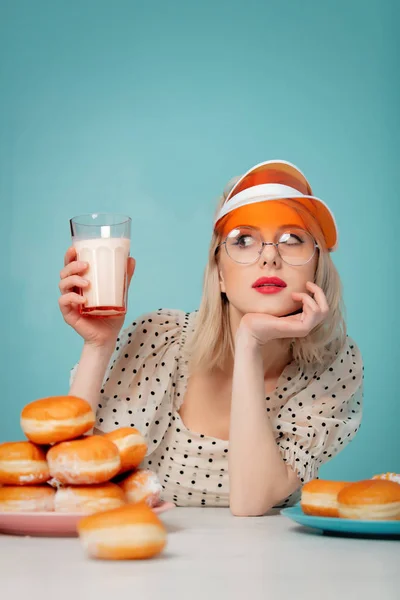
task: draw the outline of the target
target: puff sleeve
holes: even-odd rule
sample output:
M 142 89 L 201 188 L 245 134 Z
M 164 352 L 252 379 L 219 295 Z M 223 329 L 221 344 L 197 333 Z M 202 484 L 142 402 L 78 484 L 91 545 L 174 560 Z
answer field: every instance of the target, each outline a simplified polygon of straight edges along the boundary
M 299 376 L 297 387 L 302 389 L 294 392 L 274 420 L 277 440 L 283 459 L 297 474 L 303 483 L 317 477 L 320 466 L 340 452 L 354 437 L 360 426 L 362 415 L 363 383 L 363 366 L 360 351 L 352 339 L 347 337 L 344 346 L 330 365 L 322 372 L 315 371 L 307 374 L 303 373 Z

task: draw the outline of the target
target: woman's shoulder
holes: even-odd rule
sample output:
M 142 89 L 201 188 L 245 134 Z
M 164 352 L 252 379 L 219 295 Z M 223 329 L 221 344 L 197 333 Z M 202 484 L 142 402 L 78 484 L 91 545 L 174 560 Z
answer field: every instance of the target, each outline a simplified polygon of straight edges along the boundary
M 153 345 L 158 348 L 165 344 L 170 345 L 180 340 L 183 332 L 186 328 L 192 314 L 180 309 L 162 308 L 141 314 L 122 329 L 117 340 L 116 352 L 124 345 L 138 346 L 140 348 L 151 348 Z
M 346 334 L 340 345 L 336 349 L 334 357 L 334 362 L 341 364 L 349 362 L 354 363 L 356 362 L 362 366 L 362 357 L 360 349 L 358 345 L 354 339 L 350 335 Z
M 164 360 L 173 361 L 178 361 L 183 354 L 187 336 L 193 329 L 197 311 L 188 312 L 180 309 L 161 308 L 141 315 L 130 324 L 122 330 L 117 342 L 113 358 L 113 362 L 129 359 L 137 363 L 141 361 L 145 362 L 148 366 L 154 362 L 154 368 L 158 368 L 161 362 L 162 367 Z
M 188 312 L 180 309 L 160 308 L 159 309 L 144 313 L 139 316 L 131 323 L 123 328 L 121 332 L 120 339 L 124 336 L 135 333 L 150 334 L 163 333 L 174 330 L 184 328 L 197 312 L 198 311 Z

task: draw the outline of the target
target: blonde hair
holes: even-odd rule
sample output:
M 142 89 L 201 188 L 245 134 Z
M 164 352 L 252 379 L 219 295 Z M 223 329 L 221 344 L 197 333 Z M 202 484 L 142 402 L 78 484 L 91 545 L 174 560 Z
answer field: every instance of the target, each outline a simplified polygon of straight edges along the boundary
M 290 199 L 280 201 L 293 209 L 301 216 L 307 230 L 315 239 L 319 247 L 319 257 L 314 281 L 325 293 L 330 310 L 328 317 L 304 338 L 293 338 L 290 342 L 293 358 L 303 371 L 307 364 L 314 363 L 327 366 L 331 363 L 336 354 L 343 346 L 346 336 L 341 280 L 327 248 L 323 233 L 318 223 L 309 211 L 298 201 Z M 191 373 L 199 371 L 210 371 L 216 368 L 223 369 L 229 356 L 234 357 L 234 343 L 231 333 L 229 314 L 229 303 L 225 294 L 221 293 L 216 249 L 222 240 L 221 234 L 214 230 L 209 248 L 208 259 L 203 278 L 203 293 L 196 321 L 195 331 L 188 340 L 185 348 Z M 220 198 L 215 213 L 215 217 L 225 199 L 230 186 L 224 189 L 224 195 Z

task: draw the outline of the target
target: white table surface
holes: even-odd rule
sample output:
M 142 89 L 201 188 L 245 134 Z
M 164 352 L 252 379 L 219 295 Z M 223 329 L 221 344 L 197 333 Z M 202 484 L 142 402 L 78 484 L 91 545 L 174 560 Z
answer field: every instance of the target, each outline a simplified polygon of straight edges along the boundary
M 226 599 L 255 600 L 275 597 L 280 599 L 367 600 L 400 600 L 400 542 L 395 540 L 372 540 L 324 536 L 313 530 L 300 527 L 285 517 L 277 514 L 254 518 L 234 518 L 228 509 L 198 508 L 176 508 L 160 516 L 168 528 L 168 545 L 159 557 L 144 561 L 99 561 L 87 558 L 78 538 L 46 538 L 0 535 L 0 599 L 5 600 L 23 599 L 58 600 L 120 600 L 124 599 L 141 600 L 163 599 L 206 600 Z

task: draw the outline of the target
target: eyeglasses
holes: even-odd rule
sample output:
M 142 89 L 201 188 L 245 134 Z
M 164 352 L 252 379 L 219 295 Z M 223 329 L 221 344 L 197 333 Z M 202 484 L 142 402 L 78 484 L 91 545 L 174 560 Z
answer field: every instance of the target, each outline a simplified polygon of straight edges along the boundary
M 225 245 L 226 252 L 231 259 L 240 264 L 252 264 L 257 262 L 262 253 L 265 246 L 274 246 L 282 260 L 287 264 L 294 266 L 301 266 L 310 262 L 314 255 L 318 246 L 313 237 L 306 231 L 300 228 L 294 227 L 289 228 L 280 233 L 277 241 L 273 242 L 265 242 L 259 230 L 250 226 L 240 226 L 233 229 L 227 236 L 224 242 L 219 245 L 216 250 L 221 246 Z

